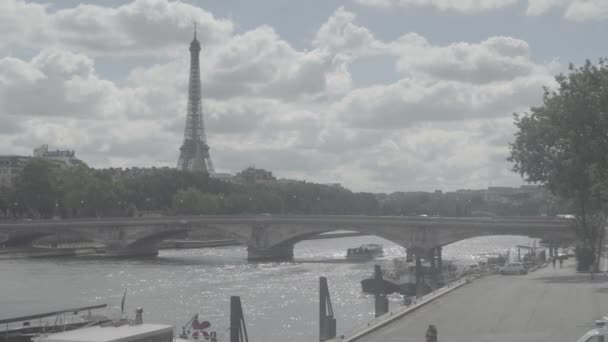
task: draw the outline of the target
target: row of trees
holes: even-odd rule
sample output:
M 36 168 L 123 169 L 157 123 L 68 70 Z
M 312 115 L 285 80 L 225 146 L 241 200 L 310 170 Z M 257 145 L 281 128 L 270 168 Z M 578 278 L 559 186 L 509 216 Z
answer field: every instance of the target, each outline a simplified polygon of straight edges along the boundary
M 134 216 L 147 212 L 167 214 L 236 214 L 249 213 L 338 214 L 378 214 L 378 202 L 373 194 L 352 192 L 342 188 L 310 183 L 305 183 L 241 185 L 222 182 L 203 173 L 185 172 L 169 168 L 155 169 L 133 169 L 129 170 L 109 169 L 96 170 L 83 166 L 62 169 L 43 159 L 34 158 L 25 165 L 13 187 L 0 189 L 0 216 L 41 218 L 66 217 Z
M 545 89 L 542 106 L 530 108 L 530 112 L 515 116 L 515 124 L 518 129 L 514 141 L 510 146 L 511 155 L 510 159 L 514 164 L 514 171 L 519 172 L 527 181 L 540 184 L 548 188 L 555 195 L 572 201 L 576 219 L 573 226 L 579 238 L 580 244 L 577 248 L 579 270 L 588 270 L 590 266 L 599 264 L 606 224 L 605 210 L 608 194 L 608 64 L 606 59 L 601 59 L 596 66 L 588 61 L 581 67 L 570 66 L 568 75 L 558 75 L 556 79 L 558 86 L 555 90 Z
M 420 215 L 452 217 L 479 216 L 552 216 L 570 212 L 570 203 L 554 196 L 540 188 L 535 191 L 523 192 L 518 192 L 508 195 L 504 195 L 494 199 L 487 199 L 483 191 L 464 191 L 456 193 L 400 192 L 385 195 L 379 195 L 380 205 L 380 211 L 382 215 Z
M 551 211 L 548 198 L 540 193 L 533 195 L 516 195 L 498 202 L 485 200 L 482 196 L 473 192 L 461 195 L 421 192 L 384 194 L 356 193 L 340 187 L 301 182 L 246 185 L 231 184 L 214 179 L 203 173 L 184 172 L 168 168 L 154 169 L 92 169 L 84 166 L 62 169 L 42 159 L 33 159 L 25 165 L 13 188 L 0 189 L 0 216 L 41 218 L 58 217 L 82 217 L 133 216 L 148 212 L 168 214 L 241 214 L 245 213 L 336 214 L 387 215 L 471 216 L 488 213 L 504 216 L 533 216 L 567 211 Z

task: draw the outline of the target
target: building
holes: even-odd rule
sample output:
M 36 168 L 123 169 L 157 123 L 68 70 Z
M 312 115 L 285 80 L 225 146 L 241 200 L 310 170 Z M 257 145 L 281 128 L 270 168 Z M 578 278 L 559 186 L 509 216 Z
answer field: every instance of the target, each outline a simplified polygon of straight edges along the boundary
M 79 165 L 84 165 L 84 163 L 80 160 L 75 157 L 75 150 L 57 150 L 49 151 L 48 146 L 46 144 L 34 149 L 33 157 L 38 158 L 42 158 L 48 160 L 52 162 L 57 162 L 58 165 L 62 167 L 69 167 Z
M 253 167 L 249 167 L 244 170 L 240 172 L 235 175 L 234 180 L 236 183 L 247 184 L 254 184 L 261 183 L 276 182 L 276 178 L 272 174 L 272 172 L 262 169 L 257 169 Z
M 217 179 L 226 182 L 232 182 L 234 178 L 234 176 L 228 173 L 219 173 L 217 172 L 211 176 L 215 179 Z
M 33 156 L 22 156 L 14 155 L 0 156 L 0 188 L 5 187 L 9 187 L 13 185 L 17 176 L 18 176 L 26 163 L 33 158 L 41 158 L 49 161 L 59 168 L 71 167 L 78 165 L 84 165 L 84 163 L 75 156 L 75 152 L 72 150 L 49 150 L 47 145 L 43 145 L 33 150 Z
M 23 156 L 10 155 L 8 156 L 0 156 L 0 188 L 13 186 L 12 185 L 19 174 L 25 164 L 31 157 Z
M 508 187 L 490 187 L 486 190 L 484 195 L 484 199 L 489 202 L 493 202 L 510 203 L 513 199 L 514 196 L 518 196 L 522 195 L 533 196 L 542 192 L 542 190 L 540 187 L 533 185 L 525 185 L 518 188 Z
M 277 183 L 282 184 L 304 184 L 307 182 L 304 180 L 292 179 L 282 178 L 277 180 Z

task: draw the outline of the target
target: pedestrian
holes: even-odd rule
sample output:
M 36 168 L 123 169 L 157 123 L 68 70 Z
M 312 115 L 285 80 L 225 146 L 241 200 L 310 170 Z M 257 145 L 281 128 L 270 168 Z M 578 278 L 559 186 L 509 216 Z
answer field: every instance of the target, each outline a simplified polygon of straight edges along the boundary
M 556 264 L 556 258 L 554 257 L 553 256 L 552 261 L 553 268 L 555 268 Z
M 437 330 L 435 326 L 433 325 L 429 325 L 426 332 L 425 337 L 426 342 L 436 342 L 438 341 L 437 336 Z
M 563 264 L 563 257 L 561 257 L 559 258 L 560 268 L 562 268 Z

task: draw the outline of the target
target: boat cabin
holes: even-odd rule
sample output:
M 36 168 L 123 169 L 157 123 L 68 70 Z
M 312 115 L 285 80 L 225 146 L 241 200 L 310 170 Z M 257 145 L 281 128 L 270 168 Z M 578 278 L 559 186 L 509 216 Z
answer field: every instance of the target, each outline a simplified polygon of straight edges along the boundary
M 346 256 L 348 259 L 372 259 L 376 257 L 379 257 L 383 255 L 383 250 L 382 245 L 374 244 L 366 244 L 356 248 L 348 248 Z
M 78 329 L 75 330 L 41 336 L 34 338 L 33 342 L 174 342 L 174 327 L 170 325 L 158 324 L 137 324 L 133 325 L 129 323 L 122 325 L 109 324 Z

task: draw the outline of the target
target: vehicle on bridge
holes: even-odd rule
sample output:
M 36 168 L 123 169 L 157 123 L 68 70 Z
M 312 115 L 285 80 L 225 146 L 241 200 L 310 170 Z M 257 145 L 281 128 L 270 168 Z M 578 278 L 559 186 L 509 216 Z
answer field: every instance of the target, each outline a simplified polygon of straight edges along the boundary
M 348 248 L 347 251 L 346 258 L 350 260 L 370 260 L 379 257 L 383 257 L 383 246 L 379 244 L 365 244 L 355 248 Z
M 523 264 L 519 262 L 512 262 L 507 264 L 499 269 L 499 273 L 503 275 L 510 274 L 518 274 L 523 275 L 527 274 L 527 271 Z

